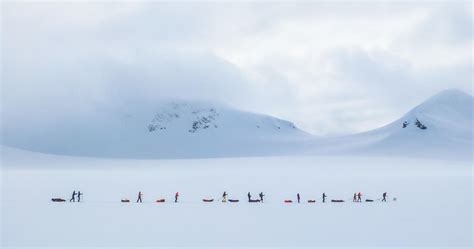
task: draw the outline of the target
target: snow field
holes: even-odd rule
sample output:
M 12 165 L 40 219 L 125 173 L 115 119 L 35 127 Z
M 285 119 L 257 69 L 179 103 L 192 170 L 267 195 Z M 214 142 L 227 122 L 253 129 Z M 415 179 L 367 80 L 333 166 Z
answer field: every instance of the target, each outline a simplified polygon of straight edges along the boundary
M 398 246 L 431 247 L 468 247 L 472 245 L 472 165 L 468 162 L 375 157 L 266 157 L 182 160 L 132 160 L 77 158 L 36 154 L 16 159 L 10 156 L 4 163 L 2 185 L 2 247 L 40 246 L 127 247 L 141 246 L 240 247 L 250 246 L 365 247 Z M 361 191 L 364 198 L 380 199 L 383 192 L 388 192 L 390 202 L 352 203 L 352 194 Z M 54 197 L 69 199 L 73 190 L 84 192 L 83 203 L 53 203 L 49 200 Z M 261 190 L 266 194 L 266 203 L 246 203 L 246 195 L 249 190 L 255 198 Z M 304 200 L 316 199 L 318 203 L 284 204 L 283 199 L 295 199 L 298 191 Z M 346 203 L 320 203 L 322 191 L 327 193 L 329 199 L 346 199 Z M 230 198 L 240 199 L 241 203 L 220 203 L 222 191 L 227 191 Z M 144 191 L 144 203 L 135 203 L 138 191 Z M 171 202 L 176 191 L 181 192 L 180 203 Z M 215 203 L 202 203 L 201 198 L 215 198 Z M 152 203 L 157 198 L 167 198 L 167 203 Z M 123 197 L 129 198 L 133 203 L 119 203 Z M 397 202 L 392 201 L 393 196 L 398 198 Z

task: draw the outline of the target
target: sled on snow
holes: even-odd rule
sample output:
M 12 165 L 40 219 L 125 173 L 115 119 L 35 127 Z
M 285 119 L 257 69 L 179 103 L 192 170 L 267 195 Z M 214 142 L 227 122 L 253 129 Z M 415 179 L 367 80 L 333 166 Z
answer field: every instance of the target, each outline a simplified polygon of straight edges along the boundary
M 157 199 L 156 202 L 159 203 L 164 203 L 165 201 L 165 199 Z
M 366 199 L 365 202 L 374 202 L 374 200 L 370 199 Z
M 316 200 L 308 200 L 308 203 L 316 203 Z
M 204 203 L 205 202 L 212 202 L 215 200 L 213 199 L 202 199 Z
M 338 200 L 340 199 L 336 200 L 331 200 L 331 202 L 333 202 L 340 203 L 345 201 L 343 200 Z
M 54 202 L 65 202 L 65 199 L 59 198 L 52 198 L 51 201 Z
M 255 199 L 250 199 L 249 202 L 253 203 L 257 203 L 262 201 L 259 199 L 257 199 L 253 200 Z
M 127 203 L 131 201 L 128 199 L 122 199 L 121 202 L 123 203 Z
M 231 202 L 236 203 L 234 202 L 239 202 L 239 200 L 237 199 L 230 199 L 227 201 Z
M 294 201 L 290 200 L 284 200 L 284 203 L 292 203 Z

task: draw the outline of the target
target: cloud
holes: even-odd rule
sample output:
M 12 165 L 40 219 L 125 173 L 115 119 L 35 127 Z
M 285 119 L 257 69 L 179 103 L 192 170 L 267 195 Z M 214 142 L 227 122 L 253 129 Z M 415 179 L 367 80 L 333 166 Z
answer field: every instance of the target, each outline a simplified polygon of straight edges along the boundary
M 3 90 L 5 94 L 3 100 L 4 106 L 3 113 L 5 120 L 13 120 L 22 117 L 31 121 L 31 115 L 41 115 L 41 119 L 46 120 L 51 116 L 59 117 L 71 113 L 86 112 L 98 109 L 145 111 L 151 109 L 162 101 L 172 99 L 202 99 L 232 103 L 239 102 L 242 94 L 251 96 L 252 92 L 246 80 L 234 66 L 211 55 L 169 53 L 165 51 L 135 51 L 124 60 L 99 52 L 83 54 L 76 54 L 62 50 L 56 50 L 54 54 L 49 54 L 47 63 L 40 62 L 42 56 L 38 54 L 38 59 L 5 66 Z M 5 56 L 10 56 L 7 51 Z
M 201 99 L 225 102 L 243 109 L 272 114 L 295 122 L 304 129 L 317 134 L 343 134 L 367 130 L 381 126 L 391 121 L 428 97 L 443 89 L 457 87 L 472 94 L 472 3 L 319 3 L 123 3 L 4 3 L 2 13 L 2 118 L 5 124 L 11 126 L 28 121 L 34 123 L 61 123 L 73 113 L 86 113 L 92 110 L 121 110 L 150 108 L 164 98 Z

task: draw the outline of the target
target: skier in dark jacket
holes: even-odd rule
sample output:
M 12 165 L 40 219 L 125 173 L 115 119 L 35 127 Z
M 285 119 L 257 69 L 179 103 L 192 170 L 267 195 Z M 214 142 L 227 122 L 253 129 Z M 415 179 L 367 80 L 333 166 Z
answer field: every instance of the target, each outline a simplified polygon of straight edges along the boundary
M 79 203 L 81 200 L 81 196 L 83 195 L 79 190 L 77 194 L 78 200 Z
M 264 192 L 262 192 L 259 194 L 260 200 L 263 204 L 264 200 L 263 197 L 266 196 L 262 193 Z
M 354 193 L 353 198 L 353 202 L 357 202 L 357 193 Z
M 324 203 L 327 196 L 324 192 L 322 196 L 323 203 Z
M 357 200 L 358 202 L 362 202 L 361 196 L 362 196 L 361 192 L 358 192 L 357 196 Z
M 222 196 L 223 200 L 222 198 L 222 202 L 227 202 L 227 198 L 228 194 L 226 192 L 225 190 Z
M 387 192 L 385 192 L 384 191 L 383 196 L 382 202 L 386 202 Z
M 73 201 L 71 202 L 75 202 L 76 193 L 75 189 L 72 194 L 72 196 L 70 200 L 70 202 Z
M 301 194 L 297 193 L 297 202 L 300 203 L 300 195 Z
M 248 195 L 248 200 L 250 203 L 251 199 L 251 195 L 249 191 L 247 197 Z
M 142 195 L 143 195 L 141 191 L 139 191 L 138 196 L 138 198 L 136 202 L 138 203 L 138 202 L 142 203 Z
M 176 192 L 175 197 L 175 203 L 177 203 L 178 202 L 179 192 Z

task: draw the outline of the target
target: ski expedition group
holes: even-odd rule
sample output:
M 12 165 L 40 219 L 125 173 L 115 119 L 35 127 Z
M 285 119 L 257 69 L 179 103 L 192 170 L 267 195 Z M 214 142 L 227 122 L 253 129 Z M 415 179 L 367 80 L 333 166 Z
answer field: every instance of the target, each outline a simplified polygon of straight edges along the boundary
M 76 194 L 77 196 L 77 200 L 79 202 L 81 201 L 81 197 L 83 194 L 79 191 L 75 192 L 77 191 L 73 191 L 71 199 L 68 201 L 73 202 L 75 202 L 76 200 Z
M 256 202 L 263 203 L 265 194 L 261 191 L 258 195 L 258 198 L 254 199 L 249 191 L 247 195 L 249 203 Z M 70 202 L 76 202 L 76 196 L 77 198 L 77 202 L 81 202 L 81 196 L 84 194 L 79 191 L 74 190 L 71 197 Z M 222 202 L 239 202 L 238 199 L 228 199 L 228 194 L 225 190 L 222 195 Z M 362 196 L 361 192 L 354 193 L 352 201 L 355 202 L 362 202 Z M 139 190 L 136 202 L 139 203 L 143 203 L 143 192 Z M 383 192 L 381 200 L 383 202 L 387 202 L 387 192 Z M 174 202 L 177 203 L 180 195 L 177 191 L 174 196 Z M 53 198 L 52 201 L 55 202 L 64 202 L 65 200 L 61 198 Z M 296 196 L 297 203 L 301 203 L 301 197 L 300 193 L 297 193 Z M 322 203 L 325 203 L 327 197 L 326 193 L 322 193 Z M 344 200 L 340 199 L 332 199 L 331 202 L 344 202 Z M 203 199 L 204 202 L 213 202 L 215 199 Z M 127 198 L 121 200 L 121 202 L 130 202 Z M 308 203 L 315 203 L 317 200 L 308 200 Z M 155 202 L 165 202 L 165 199 L 160 199 Z M 369 199 L 365 199 L 366 202 L 372 202 L 375 200 Z M 285 203 L 292 203 L 292 200 L 284 200 Z M 394 197 L 394 202 L 396 199 Z

